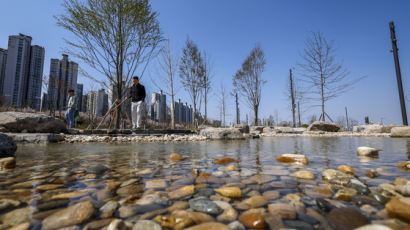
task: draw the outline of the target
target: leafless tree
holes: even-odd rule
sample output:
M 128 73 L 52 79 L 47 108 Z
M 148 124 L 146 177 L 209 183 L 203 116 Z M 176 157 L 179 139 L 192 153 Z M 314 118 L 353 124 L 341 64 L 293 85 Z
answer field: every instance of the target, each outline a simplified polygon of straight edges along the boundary
M 222 126 L 225 127 L 226 125 L 226 121 L 227 103 L 226 99 L 227 101 L 228 94 L 225 88 L 223 83 L 221 83 L 220 86 L 219 91 L 217 95 L 218 104 L 219 104 L 220 117 Z
M 258 125 L 258 115 L 259 107 L 261 99 L 261 94 L 262 88 L 266 81 L 262 79 L 262 75 L 266 62 L 265 58 L 264 53 L 261 47 L 257 44 L 252 50 L 249 55 L 242 64 L 241 69 L 237 71 L 233 78 L 233 84 L 236 90 L 244 97 L 248 107 L 254 111 L 254 125 Z
M 177 92 L 175 79 L 176 77 L 176 73 L 178 66 L 179 57 L 173 52 L 171 48 L 170 39 L 168 39 L 165 46 L 162 47 L 158 63 L 159 69 L 161 73 L 158 74 L 158 77 L 152 79 L 153 84 L 158 88 L 163 90 L 163 92 L 171 97 L 171 125 L 172 129 L 175 129 L 175 96 Z
M 296 101 L 296 97 L 295 80 L 292 73 L 292 69 L 289 69 L 289 76 L 286 89 L 286 95 L 289 99 L 291 103 L 292 122 L 292 126 L 295 127 L 296 127 L 296 105 L 297 107 Z
M 158 14 L 152 10 L 149 0 L 86 0 L 82 1 L 76 0 L 64 0 L 63 6 L 65 13 L 55 17 L 58 25 L 71 32 L 75 38 L 74 40 L 65 40 L 69 47 L 66 51 L 106 77 L 104 83 L 107 88 L 110 83 L 116 86 L 118 99 L 123 98 L 123 93 L 125 92 L 124 85 L 129 85 L 136 72 L 142 77 L 149 62 L 157 53 L 158 48 L 163 39 L 157 18 Z M 117 116 L 115 124 L 115 128 L 119 128 L 121 121 L 121 116 Z M 121 106 L 117 106 L 117 114 L 121 114 Z M 87 74 L 85 76 L 91 76 Z
M 212 88 L 211 87 L 211 80 L 213 76 L 213 72 L 211 60 L 209 56 L 205 51 L 204 53 L 203 66 L 204 74 L 203 72 L 202 82 L 202 86 L 204 102 L 204 120 L 206 124 L 208 122 L 207 113 L 207 108 L 209 96 L 209 94 Z
M 203 65 L 203 59 L 201 54 L 196 44 L 191 40 L 187 38 L 183 51 L 180 63 L 179 70 L 179 74 L 181 81 L 182 85 L 188 93 L 190 97 L 193 104 L 194 110 L 194 122 L 197 126 L 197 115 L 199 102 L 202 90 L 203 90 L 203 76 L 204 72 Z
M 325 111 L 325 104 L 326 102 L 339 96 L 351 89 L 355 83 L 356 83 L 362 78 L 354 79 L 349 79 L 350 72 L 344 67 L 342 62 L 336 60 L 336 56 L 335 54 L 336 50 L 332 41 L 328 42 L 321 32 L 312 32 L 310 37 L 305 42 L 305 48 L 301 54 L 302 62 L 298 64 L 298 69 L 300 73 L 301 79 L 306 85 L 306 98 L 313 101 L 320 101 L 321 111 L 320 121 L 325 121 L 325 117 L 328 116 Z

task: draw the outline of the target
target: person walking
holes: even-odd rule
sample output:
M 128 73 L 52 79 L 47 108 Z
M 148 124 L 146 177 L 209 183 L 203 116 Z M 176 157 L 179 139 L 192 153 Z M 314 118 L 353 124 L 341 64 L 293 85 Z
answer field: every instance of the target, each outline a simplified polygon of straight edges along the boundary
M 131 99 L 131 105 L 132 125 L 132 130 L 139 129 L 141 125 L 142 112 L 143 108 L 143 104 L 145 100 L 146 94 L 145 87 L 141 84 L 139 83 L 139 79 L 137 76 L 133 77 L 133 85 L 132 85 L 130 90 L 130 94 L 126 100 Z
M 74 90 L 73 89 L 69 89 L 68 92 L 69 96 L 68 100 L 67 109 L 65 114 L 65 118 L 68 124 L 69 128 L 74 128 L 74 115 L 77 108 L 77 102 L 76 98 L 74 94 Z

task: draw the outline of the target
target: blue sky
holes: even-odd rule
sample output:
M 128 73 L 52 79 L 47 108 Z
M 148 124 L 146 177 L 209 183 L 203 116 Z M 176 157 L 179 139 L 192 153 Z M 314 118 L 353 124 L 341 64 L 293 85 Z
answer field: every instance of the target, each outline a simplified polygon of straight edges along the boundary
M 188 35 L 202 50 L 206 50 L 212 59 L 214 75 L 212 96 L 209 106 L 209 117 L 219 118 L 217 95 L 221 82 L 228 90 L 232 89 L 232 77 L 255 44 L 259 43 L 265 52 L 267 63 L 263 77 L 268 81 L 263 90 L 260 111 L 261 118 L 277 113 L 282 120 L 291 120 L 288 101 L 284 93 L 289 70 L 300 60 L 299 53 L 304 49 L 304 42 L 310 31 L 322 31 L 329 40 L 334 40 L 337 48 L 337 56 L 351 72 L 351 77 L 368 76 L 349 92 L 334 100 L 328 102 L 326 106 L 329 115 L 334 119 L 344 114 L 344 107 L 348 106 L 349 116 L 362 122 L 367 114 L 372 122 L 379 122 L 382 118 L 384 123 L 402 123 L 393 60 L 388 22 L 394 20 L 396 28 L 405 93 L 410 100 L 410 15 L 410 1 L 355 0 L 335 1 L 313 0 L 309 1 L 295 0 L 285 0 L 281 1 L 261 0 L 152 0 L 152 8 L 159 12 L 159 19 L 162 30 L 171 38 L 174 50 L 180 51 Z M 62 38 L 71 38 L 70 34 L 56 26 L 53 16 L 62 12 L 61 1 L 51 0 L 34 1 L 30 0 L 21 0 L 17 1 L 3 0 L 0 4 L 2 11 L 0 15 L 0 47 L 7 48 L 8 35 L 22 33 L 33 36 L 33 44 L 43 45 L 46 50 L 45 74 L 49 73 L 49 58 L 59 58 L 65 45 Z M 156 74 L 155 65 L 151 65 L 142 81 L 151 91 L 155 90 L 150 81 Z M 319 107 L 311 107 L 302 116 L 303 121 L 313 114 L 320 114 Z M 234 120 L 234 100 L 229 97 L 229 121 Z M 241 118 L 245 118 L 245 113 L 252 114 L 242 101 L 241 106 Z M 79 82 L 85 83 L 85 88 L 90 89 L 90 81 L 80 76 Z M 189 100 L 185 92 L 180 89 L 178 97 L 185 101 Z M 97 78 L 102 77 L 92 71 Z M 409 108 L 410 101 L 406 101 Z

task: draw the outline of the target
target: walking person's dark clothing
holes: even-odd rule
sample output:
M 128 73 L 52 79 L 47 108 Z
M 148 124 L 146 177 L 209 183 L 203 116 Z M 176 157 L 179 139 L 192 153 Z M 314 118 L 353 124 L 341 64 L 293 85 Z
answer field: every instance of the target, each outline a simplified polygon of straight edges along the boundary
M 129 97 L 131 98 L 132 102 L 136 102 L 143 101 L 145 100 L 146 94 L 145 88 L 142 84 L 138 83 L 138 84 L 135 85 L 135 84 L 131 86 L 130 90 L 130 94 Z

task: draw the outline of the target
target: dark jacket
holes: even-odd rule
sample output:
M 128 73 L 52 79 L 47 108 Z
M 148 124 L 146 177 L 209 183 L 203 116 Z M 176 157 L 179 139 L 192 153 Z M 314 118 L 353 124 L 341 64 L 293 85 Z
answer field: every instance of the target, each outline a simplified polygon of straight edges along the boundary
M 145 87 L 141 84 L 137 84 L 139 85 L 132 85 L 130 89 L 130 93 L 129 97 L 131 98 L 132 102 L 136 102 L 143 101 L 145 100 L 146 94 Z

